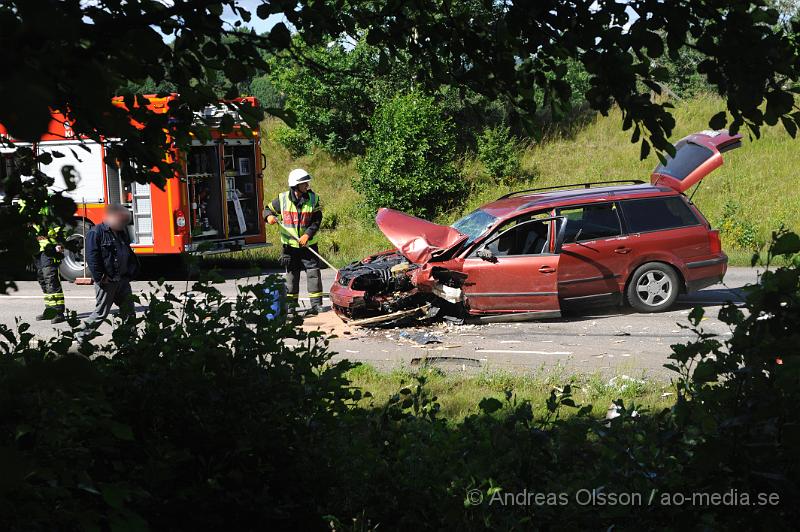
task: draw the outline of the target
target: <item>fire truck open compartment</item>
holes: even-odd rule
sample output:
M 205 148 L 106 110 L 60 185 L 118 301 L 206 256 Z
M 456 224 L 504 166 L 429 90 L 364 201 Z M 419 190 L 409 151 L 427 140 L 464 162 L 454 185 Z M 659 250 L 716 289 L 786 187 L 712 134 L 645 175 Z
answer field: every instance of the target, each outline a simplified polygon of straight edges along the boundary
M 219 146 L 215 142 L 205 145 L 193 145 L 190 149 L 187 159 L 187 182 L 189 195 L 190 215 L 190 230 L 194 240 L 221 238 L 225 236 L 223 217 L 222 199 L 223 195 L 220 175 Z
M 261 184 L 257 181 L 255 169 L 255 149 L 252 141 L 237 139 L 225 139 L 223 146 L 223 152 L 226 180 L 225 185 L 229 225 L 229 231 L 231 235 L 250 235 L 259 233 L 260 212 L 259 214 L 257 187 Z
M 187 159 L 187 179 L 190 209 L 190 223 L 191 233 L 194 240 L 232 238 L 237 236 L 256 235 L 260 233 L 260 223 L 258 193 L 258 185 L 255 164 L 255 146 L 251 140 L 226 139 L 222 141 L 203 144 L 199 143 L 191 147 Z

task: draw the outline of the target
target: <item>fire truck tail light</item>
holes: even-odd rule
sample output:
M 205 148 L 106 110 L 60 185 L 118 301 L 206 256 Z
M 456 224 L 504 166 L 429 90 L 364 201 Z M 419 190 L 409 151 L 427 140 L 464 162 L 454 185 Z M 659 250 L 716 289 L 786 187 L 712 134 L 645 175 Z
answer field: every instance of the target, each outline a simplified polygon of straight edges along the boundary
M 183 233 L 187 231 L 187 222 L 184 213 L 180 210 L 176 210 L 174 214 L 175 216 L 175 222 L 177 229 L 178 227 L 178 232 Z

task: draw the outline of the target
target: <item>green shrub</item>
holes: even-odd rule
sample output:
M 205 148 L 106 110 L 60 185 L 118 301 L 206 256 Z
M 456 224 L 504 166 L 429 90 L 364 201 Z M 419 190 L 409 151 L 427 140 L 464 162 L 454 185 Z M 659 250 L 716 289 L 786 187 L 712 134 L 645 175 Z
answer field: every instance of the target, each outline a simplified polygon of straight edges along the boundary
M 459 199 L 464 186 L 454 167 L 455 147 L 453 128 L 450 121 L 442 117 L 441 109 L 432 98 L 416 92 L 396 96 L 378 108 L 371 122 L 373 133 L 366 154 L 358 163 L 360 175 L 354 182 L 354 186 L 364 197 L 372 212 L 381 207 L 391 207 L 417 216 L 432 217 Z
M 145 299 L 146 310 L 138 316 L 122 316 L 108 344 L 97 349 L 94 360 L 68 353 L 78 321 L 72 317 L 72 328 L 63 336 L 39 342 L 22 326 L 17 333 L 0 324 L 0 528 L 4 530 L 152 529 L 161 530 L 244 530 L 259 526 L 278 529 L 318 527 L 323 520 L 313 515 L 311 523 L 298 513 L 298 501 L 322 498 L 326 473 L 308 461 L 324 444 L 336 416 L 345 414 L 353 394 L 342 377 L 351 364 L 327 365 L 330 355 L 320 334 L 306 334 L 295 324 L 266 319 L 270 301 L 263 293 L 271 284 L 243 287 L 232 302 L 208 285 L 196 284 L 191 297 L 181 302 L 167 285 Z
M 280 126 L 274 129 L 275 140 L 286 149 L 293 158 L 298 158 L 307 154 L 311 147 L 311 139 L 309 135 L 303 131 L 285 126 Z
M 379 98 L 380 80 L 386 76 L 378 73 L 378 55 L 375 49 L 360 41 L 353 47 L 339 43 L 331 43 L 326 39 L 323 44 L 308 46 L 298 36 L 294 40 L 297 52 L 293 54 L 278 55 L 271 58 L 271 79 L 281 94 L 285 95 L 284 107 L 296 117 L 297 125 L 306 132 L 313 141 L 334 156 L 347 156 L 363 153 L 371 115 Z M 309 58 L 309 62 L 297 61 L 297 53 Z
M 786 265 L 765 271 L 755 286 L 745 287 L 745 303 L 740 306 L 728 302 L 719 312 L 719 319 L 730 327 L 733 335 L 719 337 L 702 328 L 704 310 L 698 307 L 688 316 L 697 340 L 685 345 L 676 345 L 671 359 L 680 376 L 677 382 L 678 400 L 674 409 L 674 422 L 691 451 L 691 459 L 685 463 L 687 481 L 699 486 L 713 478 L 714 491 L 724 492 L 732 490 L 779 494 L 780 505 L 754 510 L 748 529 L 774 523 L 779 528 L 796 526 L 780 519 L 798 515 L 793 495 L 800 486 L 800 464 L 797 460 L 797 450 L 800 443 L 800 284 L 800 238 L 797 234 L 781 230 L 774 234 L 766 256 L 765 266 L 778 262 Z M 758 524 L 759 513 L 764 522 Z M 725 517 L 717 515 L 720 523 Z
M 724 204 L 722 216 L 719 226 L 722 236 L 726 243 L 737 249 L 753 252 L 757 251 L 763 246 L 763 242 L 759 239 L 757 227 L 743 216 L 741 207 L 736 203 L 729 200 Z
M 490 176 L 497 181 L 517 177 L 520 170 L 520 158 L 518 146 L 510 134 L 510 129 L 506 126 L 498 126 L 493 128 L 486 128 L 479 137 L 477 145 L 478 151 L 478 158 Z
M 249 84 L 250 93 L 258 99 L 262 107 L 267 108 L 275 108 L 279 109 L 284 107 L 285 96 L 279 92 L 270 76 L 266 75 L 254 78 Z
M 36 340 L 23 323 L 16 332 L 0 325 L 0 530 L 152 529 L 157 530 L 349 530 L 396 529 L 435 530 L 624 529 L 793 530 L 800 517 L 796 494 L 800 488 L 800 409 L 800 236 L 782 231 L 774 235 L 766 265 L 780 258 L 785 266 L 765 272 L 759 285 L 746 288 L 743 309 L 728 303 L 718 314 L 733 332 L 720 338 L 702 328 L 703 312 L 699 307 L 688 316 L 697 340 L 673 346 L 670 367 L 678 374 L 674 407 L 651 413 L 632 403 L 615 401 L 616 418 L 576 403 L 572 385 L 553 388 L 542 409 L 506 390 L 505 399 L 484 398 L 478 412 L 453 425 L 442 418 L 439 400 L 429 392 L 425 375 L 413 374 L 386 401 L 352 388 L 344 377 L 351 364 L 333 363 L 322 335 L 264 317 L 270 302 L 263 294 L 272 284 L 243 287 L 233 301 L 206 284 L 197 284 L 180 299 L 167 285 L 145 298 L 143 314 L 118 318 L 111 341 L 88 358 L 69 354 L 73 330 L 48 340 Z M 636 382 L 626 379 L 612 384 L 622 393 Z

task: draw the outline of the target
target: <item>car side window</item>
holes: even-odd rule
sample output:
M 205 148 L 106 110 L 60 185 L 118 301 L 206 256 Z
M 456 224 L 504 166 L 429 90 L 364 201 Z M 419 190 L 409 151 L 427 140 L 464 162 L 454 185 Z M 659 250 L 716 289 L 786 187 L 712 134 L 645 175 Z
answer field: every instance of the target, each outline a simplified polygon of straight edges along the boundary
M 513 219 L 503 225 L 496 231 L 495 235 L 502 235 L 498 238 L 490 237 L 490 242 L 484 247 L 497 257 L 532 255 L 540 254 L 549 252 L 549 234 L 550 222 L 531 221 L 536 216 Z
M 697 225 L 699 222 L 694 214 L 681 197 L 675 196 L 631 200 L 622 201 L 622 210 L 630 232 L 634 233 L 669 229 Z
M 566 226 L 564 243 L 573 243 L 577 241 L 586 241 L 613 237 L 621 235 L 621 226 L 616 203 L 605 203 L 573 207 L 560 208 L 558 214 L 566 217 Z

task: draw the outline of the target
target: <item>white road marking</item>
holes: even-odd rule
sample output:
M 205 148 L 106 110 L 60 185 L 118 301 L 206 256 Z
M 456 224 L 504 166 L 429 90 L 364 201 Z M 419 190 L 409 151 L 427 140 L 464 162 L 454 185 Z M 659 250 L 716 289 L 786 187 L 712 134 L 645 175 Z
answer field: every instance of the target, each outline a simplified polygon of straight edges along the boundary
M 7 299 L 42 299 L 43 295 L 0 295 L 0 301 Z M 65 292 L 65 300 L 96 300 L 95 296 L 75 296 Z M 299 301 L 310 301 L 310 298 L 306 297 L 300 297 Z M 231 296 L 229 297 L 224 297 L 225 300 L 235 300 L 236 296 Z M 144 293 L 134 293 L 134 295 L 144 295 Z M 323 298 L 323 301 L 331 301 L 327 298 Z
M 485 353 L 504 353 L 527 354 L 556 355 L 571 355 L 573 352 L 557 351 L 553 352 L 532 350 L 512 350 L 490 349 L 476 349 L 476 352 Z
M 26 295 L 6 296 L 0 296 L 0 301 L 7 299 L 42 299 L 43 295 L 32 295 L 28 296 Z M 74 299 L 82 299 L 93 300 L 96 298 L 93 296 L 73 296 L 65 293 L 65 299 L 69 300 Z

